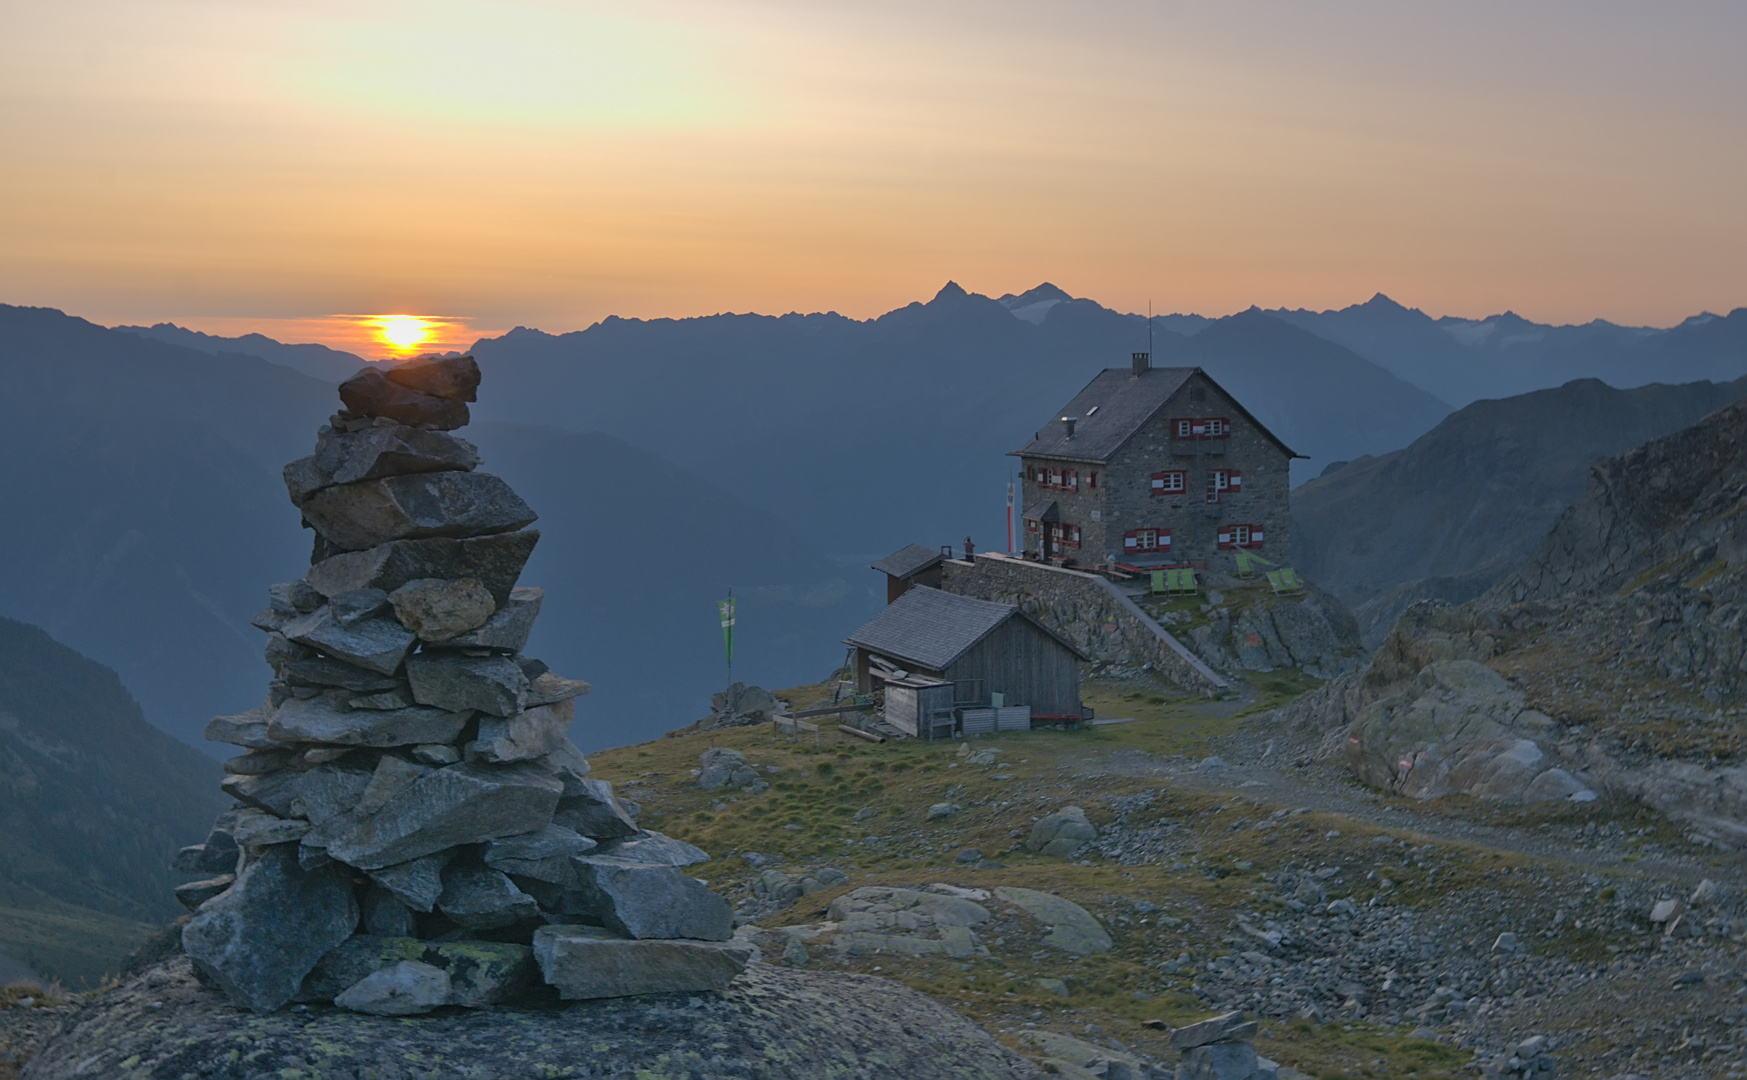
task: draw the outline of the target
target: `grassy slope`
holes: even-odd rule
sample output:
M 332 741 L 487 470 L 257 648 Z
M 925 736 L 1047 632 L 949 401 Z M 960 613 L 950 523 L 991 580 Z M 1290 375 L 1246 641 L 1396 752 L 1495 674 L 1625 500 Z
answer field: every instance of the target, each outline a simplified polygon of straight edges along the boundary
M 1361 861 L 1375 830 L 1343 817 L 1311 813 L 1285 817 L 1266 831 L 1228 826 L 1241 806 L 1244 822 L 1284 810 L 1235 796 L 1164 787 L 1155 779 L 1104 775 L 1089 783 L 1072 772 L 1087 756 L 1128 749 L 1156 756 L 1205 754 L 1210 738 L 1230 731 L 1242 717 L 1272 708 L 1304 688 L 1290 675 L 1260 683 L 1261 698 L 1236 715 L 1212 719 L 1196 700 L 1151 685 L 1093 684 L 1086 695 L 1102 717 L 1131 716 L 1137 722 L 1076 732 L 1043 731 L 983 737 L 976 742 L 1005 750 L 1000 769 L 960 767 L 957 744 L 867 743 L 827 729 L 819 738 L 778 736 L 768 725 L 687 735 L 595 754 L 594 771 L 640 803 L 644 825 L 699 844 L 718 858 L 698 870 L 737 900 L 756 872 L 735 854 L 756 850 L 788 871 L 831 864 L 851 873 L 850 884 L 804 898 L 770 923 L 820 922 L 831 899 L 852 888 L 870 884 L 921 885 L 940 881 L 982 888 L 1010 885 L 1058 891 L 1103 919 L 1117 943 L 1112 952 L 1078 959 L 1044 948 L 1020 919 L 984 932 L 993 957 L 967 964 L 942 957 L 832 956 L 819 964 L 826 969 L 881 973 L 938 998 L 1012 1040 L 1019 1017 L 1081 1037 L 1102 1032 L 1130 1046 L 1165 1055 L 1167 1034 L 1140 1026 L 1155 1017 L 1176 1025 L 1207 1013 L 1187 991 L 1190 975 L 1162 982 L 1154 963 L 1186 952 L 1200 961 L 1220 952 L 1237 910 L 1266 911 L 1280 899 L 1259 876 L 1288 860 Z M 1028 855 L 1018 847 L 1035 816 L 1076 802 L 1098 823 L 1110 820 L 1106 800 L 1149 790 L 1160 791 L 1148 812 L 1198 833 L 1196 864 L 1191 873 L 1155 863 L 1128 867 L 1097 857 L 1080 863 Z M 1390 1075 L 1455 1076 L 1465 1053 L 1372 1024 L 1275 1024 L 1258 1045 L 1263 1054 L 1322 1077 Z M 1512 857 L 1455 848 L 1438 872 L 1436 886 L 1410 868 L 1397 871 L 1393 903 L 1417 904 L 1493 877 Z M 713 744 L 741 749 L 760 768 L 775 765 L 769 790 L 756 794 L 700 791 L 689 782 L 699 754 Z M 954 863 L 954 854 L 971 846 L 1006 866 L 973 870 Z M 1064 977 L 1074 990 L 1066 1001 L 1035 986 L 1037 977 Z M 925 821 L 928 806 L 950 800 L 966 809 L 944 821 Z M 825 695 L 821 686 L 781 692 L 798 708 Z M 1165 920 L 1135 915 L 1135 898 L 1157 903 Z M 864 806 L 880 812 L 862 825 L 852 819 Z M 878 847 L 858 843 L 869 834 L 888 838 Z

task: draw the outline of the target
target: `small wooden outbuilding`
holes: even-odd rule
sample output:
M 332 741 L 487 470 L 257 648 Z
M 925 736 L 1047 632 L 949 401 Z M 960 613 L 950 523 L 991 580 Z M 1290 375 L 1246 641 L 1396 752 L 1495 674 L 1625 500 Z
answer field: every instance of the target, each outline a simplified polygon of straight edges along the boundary
M 943 574 L 942 565 L 946 557 L 945 553 L 915 544 L 911 544 L 874 564 L 871 568 L 887 575 L 887 603 L 891 604 L 915 584 L 937 588 L 942 584 Z
M 1079 719 L 1083 714 L 1079 683 L 1079 663 L 1089 658 L 1055 633 L 1013 606 L 958 595 L 915 584 L 845 640 L 854 650 L 853 662 L 860 691 L 871 694 L 878 683 L 886 688 L 890 723 L 895 695 L 902 729 L 928 735 L 941 710 L 1029 707 L 1032 719 Z M 946 688 L 950 688 L 950 707 L 946 701 Z M 904 703 L 915 697 L 914 709 Z

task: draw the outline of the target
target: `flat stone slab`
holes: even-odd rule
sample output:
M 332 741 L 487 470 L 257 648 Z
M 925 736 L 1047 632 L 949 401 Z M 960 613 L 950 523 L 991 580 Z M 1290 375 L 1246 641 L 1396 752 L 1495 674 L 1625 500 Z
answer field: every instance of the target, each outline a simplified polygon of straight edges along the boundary
M 1015 905 L 1051 927 L 1051 933 L 1044 938 L 1046 944 L 1081 955 L 1110 950 L 1114 945 L 1107 931 L 1091 914 L 1078 904 L 1053 894 L 1019 887 L 1002 887 L 995 890 L 996 897 Z
M 724 943 L 668 939 L 632 940 L 592 927 L 548 926 L 535 931 L 533 949 L 544 979 L 568 1001 L 653 994 L 723 990 L 747 965 L 754 954 L 753 947 L 736 942 Z
M 458 845 L 473 844 L 529 831 L 549 823 L 563 785 L 553 777 L 527 765 L 493 766 L 465 762 L 429 772 L 405 788 L 326 848 L 330 856 L 358 869 L 375 870 L 438 853 Z
M 394 676 L 418 641 L 416 635 L 391 618 L 379 617 L 359 619 L 348 624 L 342 623 L 330 604 L 287 623 L 282 632 L 287 639 L 319 650 L 329 656 L 385 676 Z M 342 597 L 366 590 L 357 590 Z
M 551 703 L 530 707 L 508 718 L 481 717 L 477 738 L 466 747 L 468 755 L 479 760 L 494 762 L 510 762 L 540 758 L 559 750 L 568 742 L 567 732 L 574 720 L 574 699 L 564 698 Z
M 333 485 L 400 475 L 440 471 L 469 471 L 480 463 L 477 448 L 467 441 L 444 433 L 391 424 L 375 426 L 356 432 L 329 432 L 319 435 L 315 454 L 289 463 L 282 472 L 292 504 L 299 505 L 315 492 Z
M 428 743 L 446 743 L 458 736 L 472 714 L 422 706 L 388 710 L 358 709 L 344 711 L 322 697 L 305 700 L 287 699 L 275 713 L 268 729 L 272 738 L 285 742 L 304 742 L 381 748 Z
M 940 1003 L 879 977 L 810 973 L 753 963 L 722 991 L 572 1002 L 555 1007 L 472 1010 L 405 1018 L 384 1018 L 329 1009 L 251 1016 L 195 982 L 186 959 L 176 958 L 92 999 L 43 1045 L 24 1073 L 26 1080 L 66 1080 L 125 1075 L 132 1080 L 177 1080 L 190 1074 L 208 1080 L 252 1080 L 264 1076 L 342 1077 L 381 1074 L 385 1062 L 442 1062 L 443 1075 L 469 1078 L 551 1076 L 577 1080 L 630 1079 L 661 1061 L 660 1077 L 709 1077 L 715 1080 L 818 1080 L 822 1077 L 900 1076 L 910 1080 L 1042 1080 L 1036 1067 Z
M 510 600 L 516 582 L 541 534 L 536 529 L 461 540 L 442 538 L 396 541 L 365 550 L 332 556 L 313 565 L 304 580 L 326 597 L 366 588 L 378 588 L 390 594 L 410 581 L 427 578 L 473 578 L 483 583 L 500 609 Z
M 305 518 L 320 535 L 343 551 L 361 551 L 396 540 L 438 537 L 465 538 L 514 531 L 532 523 L 538 516 L 501 478 L 483 472 L 439 472 L 364 481 L 326 488 L 313 494 L 300 508 Z
M 510 590 L 507 601 L 500 600 L 495 611 L 483 625 L 447 640 L 444 645 L 459 648 L 484 648 L 517 654 L 524 649 L 543 602 L 543 589 L 536 587 L 517 587 Z

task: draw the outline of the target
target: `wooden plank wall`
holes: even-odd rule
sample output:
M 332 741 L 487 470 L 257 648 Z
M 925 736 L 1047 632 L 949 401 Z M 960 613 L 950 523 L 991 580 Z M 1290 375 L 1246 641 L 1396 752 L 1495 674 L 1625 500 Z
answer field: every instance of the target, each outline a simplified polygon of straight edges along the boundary
M 1081 709 L 1078 660 L 1071 651 L 1024 619 L 1011 618 L 948 667 L 943 676 L 947 679 L 984 678 L 986 692 L 1004 692 L 1007 705 L 1030 705 L 1033 715 L 1062 715 L 1078 713 Z

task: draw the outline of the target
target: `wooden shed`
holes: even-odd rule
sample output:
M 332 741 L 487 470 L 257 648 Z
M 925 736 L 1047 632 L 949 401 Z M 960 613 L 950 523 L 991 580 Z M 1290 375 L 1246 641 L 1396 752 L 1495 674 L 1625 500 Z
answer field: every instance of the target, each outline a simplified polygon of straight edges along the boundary
M 908 717 L 909 694 L 917 697 L 916 734 L 927 734 L 926 712 L 940 709 L 941 686 L 951 685 L 954 708 L 1028 707 L 1033 718 L 1057 719 L 1082 717 L 1078 665 L 1088 657 L 1015 606 L 970 598 L 915 584 L 845 641 L 854 648 L 854 662 L 859 688 L 867 693 L 884 684 L 890 711 L 896 688 L 900 712 Z
M 937 588 L 941 585 L 943 576 L 942 565 L 946 557 L 945 553 L 915 544 L 911 544 L 874 564 L 871 568 L 887 575 L 887 600 L 889 605 L 915 584 Z

